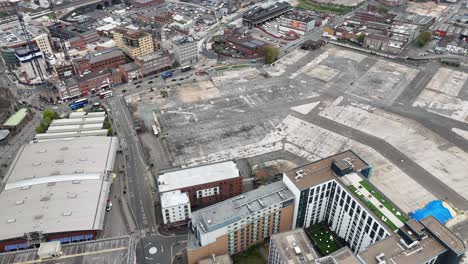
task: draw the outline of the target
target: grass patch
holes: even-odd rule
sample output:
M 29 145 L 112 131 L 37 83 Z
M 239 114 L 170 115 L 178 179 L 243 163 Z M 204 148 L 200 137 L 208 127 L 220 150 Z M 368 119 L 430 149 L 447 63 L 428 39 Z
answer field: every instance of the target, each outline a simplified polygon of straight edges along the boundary
M 317 249 L 322 256 L 328 255 L 332 253 L 341 248 L 340 244 L 337 241 L 334 235 L 325 226 L 321 225 L 317 226 L 315 226 L 306 231 L 308 232 L 310 238 Z
M 8 17 L 10 15 L 8 13 L 4 12 L 0 12 L 0 18 Z
M 309 10 L 317 12 L 326 13 L 333 13 L 341 15 L 350 12 L 352 9 L 352 7 L 342 5 L 338 5 L 322 3 L 318 3 L 308 0 L 299 0 L 299 3 L 297 7 L 302 9 Z
M 400 215 L 397 215 L 398 209 L 391 203 L 379 192 L 367 181 L 364 180 L 359 182 L 360 186 L 361 185 L 368 191 L 391 212 L 401 221 L 404 223 L 408 221 L 408 220 L 405 216 L 400 213 Z
M 385 223 L 386 223 L 388 227 L 392 230 L 397 230 L 398 228 L 396 225 L 387 218 L 386 222 L 382 220 L 382 216 L 386 218 L 384 214 L 375 206 L 361 193 L 361 194 L 356 193 L 357 189 L 353 186 L 351 185 L 349 186 L 348 186 L 352 192 L 353 192 L 364 202 L 369 209 L 377 215 L 377 217 Z
M 266 263 L 266 261 L 262 256 L 259 250 L 260 250 L 258 246 L 254 246 L 241 253 L 237 254 L 233 256 L 233 260 L 234 264 L 262 264 Z

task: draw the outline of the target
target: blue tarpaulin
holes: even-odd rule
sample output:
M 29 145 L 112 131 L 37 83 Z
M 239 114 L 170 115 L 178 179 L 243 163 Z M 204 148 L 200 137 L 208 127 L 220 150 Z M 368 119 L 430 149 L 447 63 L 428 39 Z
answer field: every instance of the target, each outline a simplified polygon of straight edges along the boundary
M 439 221 L 444 224 L 449 220 L 453 218 L 453 217 L 450 212 L 445 206 L 444 208 L 442 201 L 438 200 L 434 200 L 434 201 L 429 202 L 424 208 L 417 210 L 410 214 L 411 217 L 416 220 L 420 220 L 432 215 L 433 216 Z

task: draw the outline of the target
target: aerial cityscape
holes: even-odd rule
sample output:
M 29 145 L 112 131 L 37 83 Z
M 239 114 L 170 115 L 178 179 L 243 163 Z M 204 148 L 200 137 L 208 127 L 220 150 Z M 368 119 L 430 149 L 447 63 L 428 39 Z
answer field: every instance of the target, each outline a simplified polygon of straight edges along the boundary
M 0 264 L 26 263 L 225 264 L 468 264 L 468 45 L 468 0 L 25 0 L 0 0 Z

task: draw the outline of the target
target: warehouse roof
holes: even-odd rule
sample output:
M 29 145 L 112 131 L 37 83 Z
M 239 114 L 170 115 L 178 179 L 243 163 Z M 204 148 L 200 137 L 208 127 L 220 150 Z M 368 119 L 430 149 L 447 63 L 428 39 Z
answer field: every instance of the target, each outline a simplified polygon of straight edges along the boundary
M 102 230 L 106 203 L 111 182 L 108 177 L 114 166 L 115 155 L 118 145 L 117 137 L 86 137 L 69 140 L 59 140 L 23 145 L 15 157 L 3 181 L 4 188 L 0 194 L 0 207 L 3 211 L 0 215 L 0 240 L 22 237 L 27 232 L 41 231 L 46 234 L 82 230 Z
M 74 125 L 86 124 L 99 123 L 103 123 L 105 119 L 105 117 L 83 117 L 83 118 L 63 119 L 59 119 L 53 120 L 50 126 L 55 126 Z
M 167 171 L 159 175 L 158 180 L 159 192 L 165 192 L 192 186 L 235 178 L 240 176 L 236 163 L 232 161 L 226 161 L 228 162 L 223 162 L 177 170 Z
M 26 116 L 28 112 L 29 111 L 25 108 L 23 108 L 19 110 L 9 118 L 7 120 L 3 125 L 6 126 L 12 126 L 12 127 L 16 126 L 21 123 Z

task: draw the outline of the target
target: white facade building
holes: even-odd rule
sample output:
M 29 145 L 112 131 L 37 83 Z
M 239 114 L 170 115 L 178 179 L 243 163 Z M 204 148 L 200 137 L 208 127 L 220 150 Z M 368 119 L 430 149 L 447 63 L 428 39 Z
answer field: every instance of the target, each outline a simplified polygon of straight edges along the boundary
M 347 151 L 336 155 L 295 169 L 284 174 L 283 181 L 293 193 L 295 196 L 295 209 L 292 229 L 300 227 L 307 228 L 315 224 L 322 223 L 326 223 L 338 236 L 346 241 L 350 246 L 350 248 L 355 254 L 368 246 L 389 236 L 393 230 L 383 223 L 359 198 L 355 197 L 347 186 L 339 177 L 343 176 L 347 174 L 369 169 L 367 164 L 351 151 Z
M 163 217 L 163 221 L 164 225 L 176 225 L 179 223 L 184 223 L 191 218 L 190 201 L 187 193 L 178 190 L 162 193 L 160 197 L 162 215 Z
M 190 65 L 198 60 L 199 53 L 198 48 L 198 41 L 193 38 L 194 37 L 188 36 L 184 36 L 175 40 L 173 44 L 174 59 L 182 66 Z

